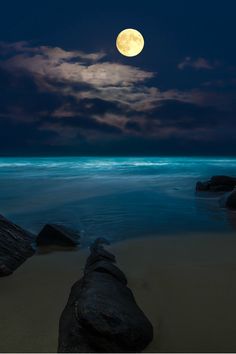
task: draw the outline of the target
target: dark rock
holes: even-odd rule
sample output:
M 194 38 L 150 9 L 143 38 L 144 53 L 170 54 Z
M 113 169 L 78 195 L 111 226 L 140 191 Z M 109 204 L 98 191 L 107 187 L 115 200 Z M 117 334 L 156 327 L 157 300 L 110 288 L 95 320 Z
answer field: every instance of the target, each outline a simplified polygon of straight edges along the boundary
M 4 276 L 9 275 L 16 269 L 29 257 L 33 255 L 34 251 L 32 245 L 33 239 L 33 235 L 8 220 L 0 215 L 0 276 Z
M 209 189 L 210 192 L 225 192 L 230 191 L 234 188 L 228 185 L 211 185 Z
M 89 266 L 85 268 L 85 274 L 87 274 L 94 271 L 103 273 L 107 273 L 113 276 L 125 285 L 127 285 L 127 280 L 123 272 L 115 265 L 113 263 L 102 260 L 100 260 Z
M 210 181 L 211 183 L 211 185 L 223 185 L 228 186 L 234 188 L 234 187 L 236 184 L 236 178 L 228 176 L 221 175 L 219 176 L 213 176 Z
M 80 236 L 78 231 L 75 231 L 67 227 L 61 225 L 55 224 L 48 224 L 43 227 L 43 228 L 38 235 L 36 241 L 39 246 L 48 245 L 53 245 L 70 246 L 74 246 L 78 244 Z
M 103 248 L 103 245 L 110 245 L 110 242 L 106 239 L 102 237 L 98 238 L 97 238 L 90 247 L 90 250 L 95 250 L 95 251 L 99 248 Z
M 218 192 L 222 192 L 229 191 L 233 190 L 236 185 L 236 178 L 227 176 L 213 176 L 211 179 L 205 182 L 197 182 L 196 187 L 196 191 L 203 191 Z
M 201 181 L 197 182 L 196 186 L 196 190 L 199 191 L 208 191 L 209 189 L 209 182 L 199 182 Z
M 100 261 L 107 260 L 113 263 L 115 262 L 115 256 L 109 252 L 105 249 L 104 249 L 103 245 L 109 245 L 109 243 L 106 239 L 102 238 L 97 238 L 94 243 L 90 246 L 90 252 L 91 252 L 88 258 L 86 263 L 86 267 L 89 267 L 95 263 Z
M 100 248 L 90 250 L 92 251 L 88 258 L 86 263 L 86 267 L 88 267 L 95 263 L 99 261 L 103 261 L 104 259 L 113 263 L 115 263 L 115 256 L 106 250 L 102 248 L 98 247 Z
M 88 261 L 85 269 L 83 278 L 74 284 L 71 290 L 68 302 L 60 318 L 59 333 L 59 341 L 58 352 L 141 352 L 149 343 L 153 337 L 153 330 L 152 325 L 138 306 L 131 291 L 126 285 L 127 281 L 124 274 L 113 264 L 114 260 L 102 256 L 101 250 L 103 249 L 101 242 L 95 242 L 91 248 L 91 254 L 99 255 L 100 259 L 98 261 L 91 264 Z
M 226 200 L 226 207 L 230 209 L 236 209 L 236 190 L 233 190 L 229 195 Z

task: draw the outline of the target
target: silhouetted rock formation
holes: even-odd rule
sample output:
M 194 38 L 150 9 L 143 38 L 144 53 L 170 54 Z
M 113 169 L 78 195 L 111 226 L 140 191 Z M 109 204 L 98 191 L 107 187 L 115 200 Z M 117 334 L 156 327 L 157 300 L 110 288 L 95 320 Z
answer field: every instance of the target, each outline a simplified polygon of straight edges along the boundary
M 236 211 L 236 190 L 233 190 L 229 195 L 226 200 L 226 207 L 230 209 L 235 209 Z
M 130 289 L 126 286 L 127 282 L 126 277 L 115 264 L 115 257 L 109 252 L 103 248 L 104 239 L 99 239 L 90 247 L 91 253 L 86 264 L 83 278 L 76 282 L 72 287 L 68 302 L 60 318 L 59 333 L 59 341 L 58 352 L 141 352 L 149 343 L 153 337 L 153 330 L 152 325 L 138 306 Z
M 73 246 L 78 245 L 80 236 L 78 231 L 75 231 L 67 227 L 61 225 L 55 224 L 46 224 L 40 232 L 37 237 L 36 241 L 38 246 L 49 245 L 54 245 L 69 246 Z
M 0 215 L 0 276 L 5 276 L 10 274 L 16 269 L 29 257 L 33 255 L 34 251 L 31 244 L 33 241 L 33 235 L 19 227 Z
M 196 191 L 201 191 L 218 192 L 222 192 L 229 191 L 233 190 L 236 185 L 236 178 L 227 176 L 213 176 L 211 179 L 205 182 L 197 182 L 196 187 Z

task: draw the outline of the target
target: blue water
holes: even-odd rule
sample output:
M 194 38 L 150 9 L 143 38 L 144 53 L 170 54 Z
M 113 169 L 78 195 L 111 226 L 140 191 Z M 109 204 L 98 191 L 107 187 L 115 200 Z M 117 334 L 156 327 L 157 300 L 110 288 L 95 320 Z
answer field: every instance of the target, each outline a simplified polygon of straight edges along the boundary
M 227 212 L 222 206 L 221 200 L 222 196 L 216 195 L 207 196 L 204 194 L 200 196 L 195 196 L 195 185 L 197 180 L 204 180 L 215 174 L 236 175 L 236 158 L 161 158 L 157 157 L 129 158 L 108 158 L 66 157 L 54 158 L 0 158 L 0 212 L 22 226 L 34 232 L 38 232 L 46 222 L 56 222 L 76 228 L 81 231 L 83 244 L 87 244 L 97 237 L 104 236 L 113 242 L 118 240 L 149 235 L 177 235 L 192 232 L 210 232 L 221 233 L 234 232 L 235 224 L 234 218 L 235 214 Z

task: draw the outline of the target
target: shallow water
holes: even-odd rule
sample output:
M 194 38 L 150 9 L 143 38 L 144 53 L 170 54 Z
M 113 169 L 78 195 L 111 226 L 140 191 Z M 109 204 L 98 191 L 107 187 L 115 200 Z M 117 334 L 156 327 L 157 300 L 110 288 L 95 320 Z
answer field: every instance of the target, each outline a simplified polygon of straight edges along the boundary
M 207 196 L 204 194 L 200 196 L 195 196 L 195 183 L 200 179 L 204 180 L 215 174 L 236 175 L 236 158 L 199 158 L 153 157 L 131 158 L 59 157 L 48 158 L 0 158 L 0 212 L 22 226 L 36 233 L 46 222 L 56 222 L 80 229 L 82 233 L 82 244 L 89 244 L 95 237 L 104 236 L 113 241 L 153 234 L 157 235 L 182 234 L 186 231 L 191 232 L 215 232 L 230 233 L 235 230 L 234 213 L 228 213 L 222 206 L 221 200 L 222 196 L 216 195 Z

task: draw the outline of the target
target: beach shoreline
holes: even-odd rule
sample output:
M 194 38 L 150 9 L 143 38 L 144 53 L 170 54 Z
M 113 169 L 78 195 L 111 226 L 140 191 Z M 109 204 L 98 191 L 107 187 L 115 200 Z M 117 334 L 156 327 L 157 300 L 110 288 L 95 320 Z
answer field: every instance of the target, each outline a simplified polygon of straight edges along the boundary
M 233 235 L 207 234 L 187 234 L 183 237 L 159 236 L 155 238 L 151 236 L 114 243 L 109 247 L 116 256 L 118 265 L 128 278 L 128 285 L 133 292 L 137 303 L 151 321 L 154 327 L 154 340 L 144 351 L 149 352 L 236 352 L 236 342 L 234 330 L 236 326 L 236 239 Z M 43 253 L 39 252 L 28 260 L 10 276 L 1 279 L 0 310 L 1 315 L 0 332 L 0 352 L 56 352 L 57 348 L 59 318 L 68 298 L 71 286 L 81 277 L 89 249 L 65 250 L 54 250 L 50 248 Z

